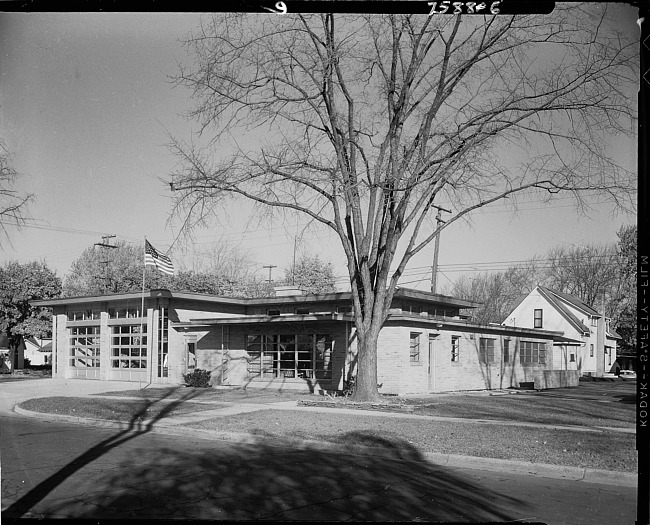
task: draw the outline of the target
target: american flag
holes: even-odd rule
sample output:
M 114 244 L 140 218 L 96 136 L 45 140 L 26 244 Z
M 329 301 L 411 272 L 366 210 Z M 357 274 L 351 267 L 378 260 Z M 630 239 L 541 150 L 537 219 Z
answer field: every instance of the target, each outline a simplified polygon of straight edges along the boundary
M 145 239 L 145 258 L 144 256 L 145 267 L 149 265 L 154 266 L 160 271 L 165 274 L 173 276 L 175 272 L 171 259 L 165 255 L 161 254 Z

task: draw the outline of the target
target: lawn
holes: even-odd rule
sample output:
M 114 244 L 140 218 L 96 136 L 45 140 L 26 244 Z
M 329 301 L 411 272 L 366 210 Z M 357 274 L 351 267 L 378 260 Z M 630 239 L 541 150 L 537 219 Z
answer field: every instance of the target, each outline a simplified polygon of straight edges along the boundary
M 161 401 L 105 399 L 99 398 L 87 398 L 56 396 L 45 398 L 35 398 L 20 403 L 20 407 L 31 411 L 96 419 L 118 421 L 142 421 L 154 418 L 160 418 L 199 412 L 216 408 L 214 405 L 202 404 L 189 401 Z
M 549 424 L 596 426 L 607 426 L 625 428 L 635 428 L 635 412 L 634 405 L 615 401 L 602 402 L 585 399 L 568 399 L 547 397 L 534 394 L 511 394 L 498 396 L 442 396 L 438 398 L 422 400 L 410 400 L 416 407 L 415 414 L 449 417 L 459 417 L 473 419 L 491 419 Z
M 156 387 L 137 390 L 117 391 L 98 394 L 102 396 L 133 397 L 147 399 L 180 399 L 191 395 L 193 399 L 204 401 L 233 402 L 246 403 L 271 403 L 275 402 L 307 400 L 317 397 L 308 393 L 285 391 L 254 389 L 225 389 L 203 388 L 190 388 L 182 386 L 164 388 Z
M 343 451 L 347 445 L 378 443 L 388 447 L 407 442 L 421 451 L 515 460 L 632 472 L 636 471 L 635 434 L 596 429 L 592 427 L 634 428 L 635 407 L 616 391 L 610 390 L 575 399 L 584 390 L 574 389 L 568 392 L 493 395 L 477 394 L 435 395 L 411 399 L 387 397 L 381 407 L 353 403 L 344 398 L 327 398 L 300 393 L 240 389 L 236 390 L 175 387 L 114 392 L 111 399 L 90 396 L 85 398 L 59 397 L 34 399 L 20 404 L 25 409 L 42 412 L 121 421 L 132 421 L 205 411 L 217 407 L 222 403 L 254 403 L 265 404 L 283 401 L 296 401 L 296 408 L 288 410 L 261 409 L 255 412 L 209 419 L 184 425 L 191 428 L 223 432 L 250 433 L 281 439 L 313 439 L 340 444 Z M 468 421 L 395 418 L 379 413 L 375 416 L 337 413 L 333 410 L 314 411 L 300 408 L 298 404 L 329 405 L 345 408 L 377 408 L 408 414 L 461 418 Z M 543 423 L 553 425 L 586 425 L 592 429 L 536 428 L 495 423 L 476 423 L 477 419 L 486 420 L 493 419 L 521 423 Z M 119 399 L 124 396 L 136 399 Z
M 283 439 L 309 439 L 339 443 L 343 452 L 347 445 L 379 443 L 389 447 L 405 441 L 420 451 L 473 456 L 619 471 L 636 472 L 637 466 L 634 435 L 610 431 L 582 431 L 435 420 L 422 420 L 375 416 L 292 410 L 262 410 L 256 412 L 186 424 L 191 428 L 229 432 L 245 432 Z
M 534 423 L 566 425 L 580 425 L 594 427 L 604 426 L 623 428 L 635 428 L 635 404 L 611 397 L 596 398 L 588 388 L 561 389 L 557 395 L 551 391 L 540 393 L 518 393 L 501 395 L 473 394 L 434 394 L 426 397 L 408 398 L 385 396 L 383 409 L 404 412 L 407 407 L 413 414 L 446 417 L 457 417 L 471 419 L 490 419 Z M 365 409 L 370 408 L 367 404 L 356 404 L 343 397 L 334 398 L 289 391 L 278 392 L 253 389 L 226 389 L 173 387 L 169 388 L 152 388 L 101 394 L 119 397 L 134 397 L 146 399 L 177 399 L 191 395 L 194 400 L 247 403 L 269 403 L 285 401 L 294 401 L 302 403 Z M 574 400 L 571 396 L 585 391 L 590 394 L 586 397 Z

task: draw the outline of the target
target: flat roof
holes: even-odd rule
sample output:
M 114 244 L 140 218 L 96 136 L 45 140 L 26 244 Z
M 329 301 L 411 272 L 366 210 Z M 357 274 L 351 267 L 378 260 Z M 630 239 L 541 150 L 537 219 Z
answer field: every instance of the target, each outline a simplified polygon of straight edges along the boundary
M 220 296 L 208 294 L 185 292 L 175 292 L 165 289 L 154 289 L 145 291 L 144 295 L 145 299 L 163 298 L 185 300 L 216 304 L 226 304 L 244 306 L 307 303 L 340 302 L 352 302 L 352 292 L 341 292 L 322 294 L 307 294 L 284 296 L 262 297 L 253 298 Z M 111 302 L 130 301 L 143 298 L 142 292 L 69 297 L 32 301 L 31 305 L 48 307 Z M 398 287 L 395 292 L 394 299 L 410 299 L 435 304 L 460 308 L 476 308 L 480 303 L 438 294 L 434 294 L 418 290 Z

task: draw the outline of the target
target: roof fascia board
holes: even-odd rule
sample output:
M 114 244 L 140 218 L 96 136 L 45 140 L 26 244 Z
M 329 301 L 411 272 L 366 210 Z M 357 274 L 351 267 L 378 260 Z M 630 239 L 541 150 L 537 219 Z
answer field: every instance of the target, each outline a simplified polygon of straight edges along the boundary
M 599 313 L 594 309 L 583 303 L 576 297 L 576 301 L 571 300 L 571 294 L 560 293 L 548 288 L 542 287 L 538 287 L 548 293 L 553 295 L 557 300 L 575 308 L 586 315 L 593 317 L 602 317 L 602 314 Z
M 590 332 L 588 328 L 582 323 L 568 310 L 566 308 L 562 302 L 558 300 L 555 294 L 551 295 L 542 287 L 537 286 L 538 290 L 540 293 L 547 301 L 552 306 L 580 333 L 585 334 L 589 334 Z

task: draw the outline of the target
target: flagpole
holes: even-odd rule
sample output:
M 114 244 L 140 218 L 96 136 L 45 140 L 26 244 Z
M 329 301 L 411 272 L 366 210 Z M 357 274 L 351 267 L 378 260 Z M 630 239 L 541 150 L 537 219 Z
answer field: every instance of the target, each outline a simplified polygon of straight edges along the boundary
M 141 313 L 140 334 L 141 346 L 140 354 L 142 353 L 142 347 L 144 342 L 143 329 L 144 310 L 145 296 L 145 279 L 146 265 L 145 261 L 146 249 L 146 235 L 144 238 L 145 242 L 143 245 L 143 269 L 142 286 L 141 309 Z M 147 355 L 147 361 L 150 368 L 152 365 L 151 360 L 151 356 Z M 139 372 L 139 389 L 141 389 L 141 375 Z M 140 355 L 140 359 L 140 363 L 142 363 L 142 355 Z

